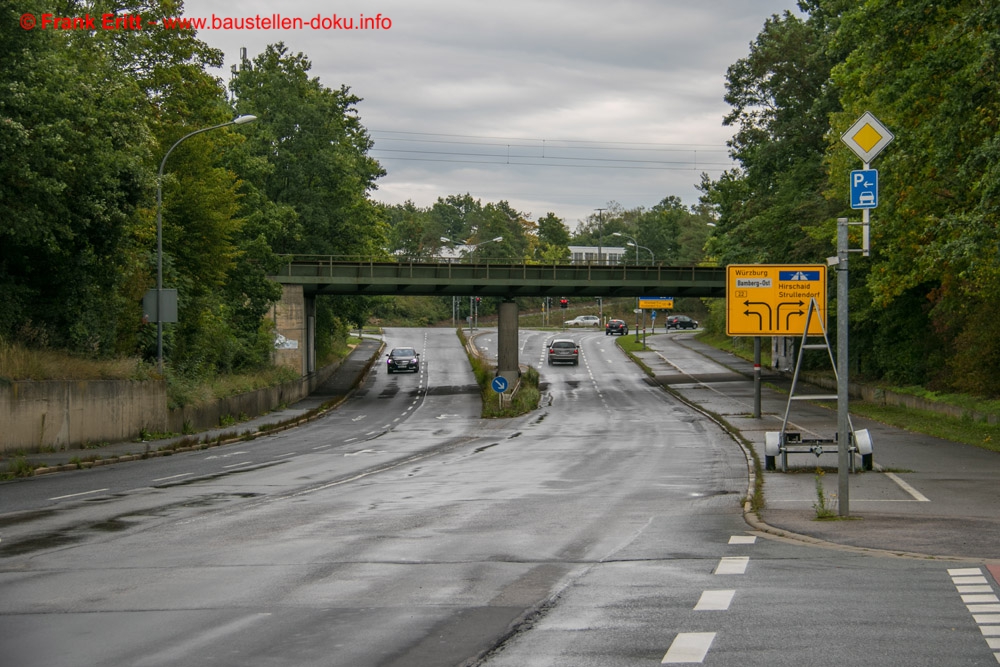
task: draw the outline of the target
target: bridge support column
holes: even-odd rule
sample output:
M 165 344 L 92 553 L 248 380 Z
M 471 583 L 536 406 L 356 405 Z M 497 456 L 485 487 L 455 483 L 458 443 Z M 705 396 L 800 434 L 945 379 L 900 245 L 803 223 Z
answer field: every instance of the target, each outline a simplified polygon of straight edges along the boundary
M 307 302 L 301 285 L 283 285 L 282 299 L 272 307 L 272 318 L 275 323 L 277 338 L 275 342 L 274 361 L 276 365 L 289 367 L 302 375 L 308 374 L 309 344 L 309 323 L 315 321 L 314 312 L 314 300 L 310 299 L 313 303 L 313 318 L 308 316 Z
M 513 387 L 520 375 L 518 353 L 518 319 L 519 309 L 517 303 L 510 299 L 504 299 L 499 306 L 498 329 L 497 375 L 502 376 L 508 380 L 509 385 Z

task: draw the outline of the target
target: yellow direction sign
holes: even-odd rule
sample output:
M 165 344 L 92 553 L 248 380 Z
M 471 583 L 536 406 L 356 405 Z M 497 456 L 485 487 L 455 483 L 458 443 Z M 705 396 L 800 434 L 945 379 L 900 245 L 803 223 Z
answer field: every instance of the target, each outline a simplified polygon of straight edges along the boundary
M 674 308 L 674 297 L 660 297 L 640 296 L 638 300 L 638 305 L 639 309 L 650 309 L 654 310 L 659 309 L 670 309 Z
M 876 118 L 871 113 L 866 111 L 842 136 L 842 141 L 850 147 L 866 165 L 871 162 L 878 153 L 894 139 L 894 135 Z
M 726 303 L 726 333 L 730 336 L 801 336 L 804 331 L 810 299 L 816 298 L 819 313 L 814 312 L 809 327 L 809 335 L 822 335 L 826 323 L 827 265 L 728 265 L 727 270 Z

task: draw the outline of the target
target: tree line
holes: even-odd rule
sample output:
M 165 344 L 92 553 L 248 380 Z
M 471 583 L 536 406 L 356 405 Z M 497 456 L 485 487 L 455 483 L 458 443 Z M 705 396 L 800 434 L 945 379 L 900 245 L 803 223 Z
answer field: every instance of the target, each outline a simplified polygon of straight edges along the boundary
M 141 296 L 156 283 L 156 196 L 158 168 L 168 148 L 191 131 L 223 123 L 243 114 L 257 115 L 258 122 L 201 133 L 179 144 L 166 161 L 162 187 L 163 285 L 179 290 L 179 322 L 165 328 L 165 347 L 172 372 L 195 375 L 251 369 L 269 364 L 274 335 L 265 316 L 281 294 L 281 287 L 265 278 L 277 268 L 276 254 L 298 252 L 385 256 L 388 226 L 370 194 L 384 169 L 367 155 L 372 143 L 357 114 L 358 98 L 346 87 L 331 90 L 309 74 L 311 62 L 278 43 L 240 65 L 228 85 L 209 72 L 223 64 L 223 53 L 206 45 L 192 32 L 156 30 L 136 31 L 24 30 L 17 21 L 23 12 L 41 13 L 52 9 L 38 0 L 0 6 L 0 59 L 4 70 L 0 94 L 0 308 L 0 338 L 28 345 L 60 348 L 95 356 L 134 355 L 155 356 L 155 325 L 143 322 Z M 90 3 L 66 3 L 65 12 L 181 15 L 183 6 L 176 0 L 100 0 Z M 325 331 L 335 334 L 360 317 L 358 305 L 326 306 L 317 315 Z
M 850 210 L 848 173 L 862 164 L 839 138 L 866 111 L 872 112 L 896 137 L 871 166 L 879 170 L 879 203 L 871 214 L 871 257 L 851 257 L 850 330 L 852 362 L 868 378 L 990 396 L 1000 395 L 1000 319 L 995 315 L 1000 298 L 1000 88 L 1000 5 L 971 0 L 942 3 L 929 0 L 801 0 L 801 16 L 789 12 L 769 18 L 745 57 L 728 68 L 726 100 L 732 109 L 724 121 L 735 129 L 729 146 L 738 166 L 714 180 L 702 177 L 703 203 L 712 207 L 719 220 L 706 250 L 719 264 L 819 262 L 835 253 L 836 218 L 860 219 L 859 212 Z

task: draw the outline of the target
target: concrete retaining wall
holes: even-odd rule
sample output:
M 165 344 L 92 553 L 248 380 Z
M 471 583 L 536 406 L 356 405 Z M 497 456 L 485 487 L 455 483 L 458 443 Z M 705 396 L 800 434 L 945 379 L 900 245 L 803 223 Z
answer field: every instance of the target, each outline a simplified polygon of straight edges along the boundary
M 175 433 L 181 433 L 187 430 L 199 431 L 219 427 L 225 417 L 242 418 L 250 418 L 265 414 L 284 404 L 292 404 L 308 396 L 314 389 L 327 380 L 339 364 L 332 364 L 308 376 L 277 386 L 244 393 L 218 400 L 208 404 L 170 409 L 168 419 L 168 430 Z
M 198 431 L 218 427 L 224 417 L 254 417 L 269 412 L 280 405 L 298 402 L 330 377 L 338 364 L 333 364 L 299 380 L 230 397 L 199 406 L 187 406 L 168 411 L 165 381 L 112 381 L 46 382 L 20 381 L 0 385 L 0 456 L 21 451 L 36 451 L 84 446 L 88 443 L 119 442 L 137 438 L 143 429 L 150 433 L 184 432 L 186 422 L 190 430 Z
M 0 385 L 0 453 L 84 445 L 88 443 L 112 442 L 135 438 L 142 428 L 150 432 L 163 432 L 167 426 L 166 386 L 164 381 L 97 381 L 49 382 L 19 381 Z

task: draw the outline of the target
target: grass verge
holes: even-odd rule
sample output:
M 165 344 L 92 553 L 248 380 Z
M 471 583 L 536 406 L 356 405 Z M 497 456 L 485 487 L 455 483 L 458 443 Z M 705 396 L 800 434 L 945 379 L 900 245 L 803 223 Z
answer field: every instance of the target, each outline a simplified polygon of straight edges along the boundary
M 501 404 L 498 395 L 492 388 L 491 383 L 496 374 L 496 367 L 482 359 L 467 352 L 468 358 L 481 392 L 482 408 L 481 417 L 486 418 L 510 418 L 529 413 L 537 408 L 540 400 L 539 375 L 536 369 L 529 366 L 527 372 L 522 374 L 517 390 Z M 468 352 L 468 342 L 463 329 L 456 329 L 457 335 Z

